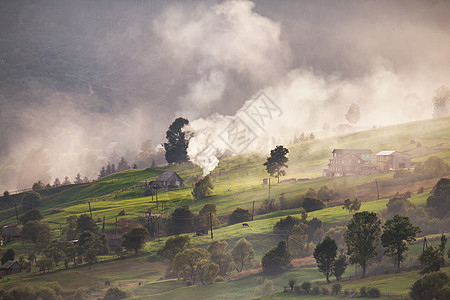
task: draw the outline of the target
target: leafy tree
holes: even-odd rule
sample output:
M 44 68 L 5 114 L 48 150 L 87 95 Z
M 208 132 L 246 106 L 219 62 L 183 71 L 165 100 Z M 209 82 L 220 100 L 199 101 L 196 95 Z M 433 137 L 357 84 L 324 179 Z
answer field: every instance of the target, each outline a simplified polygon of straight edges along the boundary
M 33 184 L 32 189 L 33 190 L 35 190 L 33 191 L 39 190 L 43 188 L 43 184 L 39 179 L 39 181 Z
M 396 196 L 396 197 L 391 198 L 387 204 L 386 203 L 387 208 L 387 212 L 383 215 L 388 218 L 392 218 L 395 214 L 404 215 L 406 215 L 410 209 L 412 209 L 416 206 L 404 197 L 400 196 Z
M 352 103 L 349 108 L 347 113 L 345 116 L 346 119 L 351 123 L 355 124 L 359 121 L 360 117 L 360 109 L 358 105 L 354 103 Z
M 53 185 L 53 186 L 57 187 L 61 185 L 61 183 L 59 179 L 57 178 L 55 178 Z
M 176 236 L 172 236 L 167 239 L 163 247 L 160 248 L 157 253 L 159 255 L 163 258 L 168 259 L 169 263 L 171 264 L 175 256 L 186 249 L 190 246 L 190 237 L 187 235 L 180 235 Z
M 15 252 L 12 248 L 8 248 L 4 254 L 3 255 L 1 259 L 1 263 L 2 265 L 9 261 L 10 261 L 14 260 L 15 256 Z
M 322 209 L 326 207 L 325 203 L 323 201 L 316 197 L 308 197 L 302 200 L 302 207 L 304 208 L 306 212 L 309 212 Z
M 236 224 L 236 223 L 245 222 L 251 220 L 251 215 L 247 209 L 243 209 L 238 207 L 233 211 L 229 217 L 229 225 Z
M 211 242 L 208 247 L 207 250 L 210 255 L 211 261 L 218 265 L 219 269 L 218 275 L 222 276 L 226 276 L 228 272 L 232 270 L 233 264 L 233 260 L 230 252 L 226 252 L 226 248 L 228 247 L 228 243 L 225 241 L 216 241 Z
M 289 265 L 291 261 L 291 258 L 287 246 L 286 241 L 282 240 L 284 241 L 280 241 L 276 247 L 274 247 L 264 254 L 261 261 L 262 267 L 263 272 L 269 274 L 278 272 Z
M 4 200 L 8 200 L 10 195 L 9 191 L 5 190 L 3 194 L 3 196 Z
M 419 273 L 423 274 L 435 272 L 439 271 L 441 266 L 444 264 L 444 259 L 442 255 L 442 253 L 439 248 L 436 248 L 432 246 L 428 246 L 419 256 L 418 259 L 424 266 L 423 270 Z
M 20 216 L 19 220 L 21 224 L 24 224 L 31 220 L 41 220 L 43 217 L 38 209 L 33 209 L 28 211 L 21 216 Z
M 168 224 L 168 231 L 170 235 L 194 232 L 193 221 L 195 218 L 194 214 L 190 211 L 189 207 L 186 206 L 182 207 L 176 208 L 172 214 Z
M 319 271 L 324 274 L 328 283 L 330 282 L 329 277 L 333 275 L 333 268 L 334 264 L 337 254 L 337 247 L 336 242 L 332 239 L 330 237 L 326 236 L 324 240 L 320 243 L 318 243 L 314 250 L 313 255 L 316 260 L 318 267 Z
M 208 254 L 205 249 L 197 248 L 189 248 L 179 253 L 174 257 L 173 264 L 173 268 L 177 273 L 180 276 L 185 280 L 191 280 L 194 285 L 199 278 L 199 272 L 203 269 L 205 262 L 206 264 L 205 258 L 207 258 Z
M 331 189 L 327 188 L 329 187 L 325 185 L 326 186 L 322 186 L 318 191 L 318 196 L 322 201 L 327 202 L 333 200 L 335 197 L 335 192 Z
M 77 173 L 76 178 L 75 176 L 74 183 L 77 184 L 81 184 L 83 181 L 81 177 L 80 173 Z
M 165 156 L 168 163 L 177 163 L 179 164 L 188 161 L 187 149 L 189 144 L 190 134 L 182 130 L 184 126 L 189 124 L 188 120 L 180 117 L 175 120 L 169 127 L 166 133 L 166 137 L 168 142 L 163 144 L 166 152 Z
M 199 212 L 199 216 L 202 227 L 210 227 L 210 213 L 212 217 L 212 221 L 213 225 L 218 224 L 217 218 L 215 216 L 217 212 L 216 205 L 212 203 L 206 203 Z
M 446 86 L 440 86 L 435 92 L 435 94 L 432 100 L 433 104 L 433 117 L 435 118 L 442 117 L 446 116 L 450 114 L 450 89 Z
M 302 223 L 295 225 L 292 230 L 292 234 L 293 235 L 289 236 L 289 241 L 288 245 L 289 251 L 293 257 L 302 257 L 305 253 L 306 246 L 307 244 L 307 240 L 308 238 L 306 232 L 307 226 L 306 224 L 302 222 Z
M 294 226 L 298 225 L 302 223 L 301 219 L 297 217 L 288 215 L 287 217 L 282 218 L 274 225 L 273 230 L 274 232 L 279 233 L 284 233 L 289 232 L 289 233 L 293 231 Z
M 405 259 L 404 254 L 408 249 L 407 244 L 411 244 L 416 240 L 415 237 L 420 231 L 419 227 L 412 225 L 408 217 L 404 216 L 401 216 L 397 214 L 391 219 L 387 220 L 383 226 L 383 234 L 381 235 L 381 239 L 383 247 L 388 248 L 384 251 L 386 255 L 394 258 L 396 262 L 397 266 L 397 272 L 401 271 L 400 270 L 400 263 Z
M 77 217 L 76 215 L 72 215 L 66 218 L 67 227 L 65 228 L 64 229 L 64 233 L 66 237 L 66 239 L 70 241 L 71 240 L 75 239 L 77 235 L 76 236 L 77 221 Z
M 89 231 L 93 233 L 95 233 L 98 231 L 98 227 L 97 226 L 94 222 L 91 217 L 85 214 L 83 214 L 79 216 L 76 221 L 76 231 L 79 233 L 81 233 L 85 231 Z
M 424 275 L 411 286 L 410 296 L 412 300 L 431 300 L 438 299 L 436 300 L 445 299 L 449 299 L 450 291 L 450 277 L 444 272 L 440 271 Z
M 367 262 L 376 255 L 375 251 L 377 243 L 381 230 L 380 225 L 380 221 L 375 213 L 366 211 L 355 213 L 347 226 L 347 230 L 345 238 L 349 255 L 352 262 L 357 263 L 362 267 L 363 272 L 363 276 L 365 278 Z
M 142 227 L 133 227 L 130 232 L 126 233 L 122 236 L 122 245 L 126 250 L 130 251 L 134 250 L 137 256 L 138 250 L 142 248 L 145 244 L 145 240 L 149 234 L 146 228 Z
M 37 243 L 40 235 L 45 236 L 50 235 L 50 227 L 46 224 L 42 223 L 38 220 L 31 220 L 27 222 L 26 222 L 22 229 L 22 238 L 25 240 L 30 240 L 35 243 Z
M 91 247 L 87 249 L 84 254 L 84 257 L 88 264 L 89 268 L 90 270 L 92 265 L 98 261 L 97 254 L 98 252 L 96 248 L 92 247 Z
M 255 252 L 251 244 L 245 238 L 241 238 L 235 245 L 231 251 L 231 254 L 235 264 L 237 272 L 241 272 L 243 270 L 244 266 L 251 263 L 251 261 L 254 257 Z
M 333 270 L 334 268 L 334 274 L 336 278 L 336 280 L 340 281 L 345 271 L 348 264 L 347 261 L 346 255 L 343 253 L 341 253 L 337 258 L 334 263 Z
M 293 292 L 295 284 L 296 284 L 296 280 L 294 278 L 290 278 L 292 279 L 289 279 L 288 284 L 291 290 L 291 292 Z
M 38 206 L 39 208 L 41 198 L 40 194 L 34 191 L 29 191 L 24 194 L 22 201 L 22 207 L 25 211 L 37 208 Z
M 445 160 L 439 157 L 435 156 L 430 156 L 424 163 L 420 162 L 416 165 L 414 169 L 414 173 L 413 173 L 416 178 L 422 179 L 426 179 L 439 177 L 447 175 L 448 170 L 448 165 Z
M 202 179 L 198 180 L 195 184 L 192 192 L 191 192 L 195 200 L 202 200 L 204 197 L 209 195 L 214 187 L 211 181 L 210 175 L 208 174 Z
M 64 180 L 62 184 L 65 185 L 71 184 L 71 183 L 68 176 L 65 176 Z
M 350 214 L 352 211 L 356 211 L 355 212 L 359 210 L 361 206 L 361 202 L 357 199 L 353 200 L 353 201 L 349 199 L 346 199 L 344 203 L 343 209 L 347 209 Z
M 334 295 L 332 294 L 336 295 L 340 295 L 338 294 L 340 293 L 342 288 L 342 284 L 339 282 L 337 282 L 332 285 L 332 289 L 331 294 Z
M 289 150 L 280 145 L 274 148 L 270 153 L 270 157 L 267 157 L 267 161 L 263 164 L 266 168 L 268 173 L 272 176 L 277 178 L 279 184 L 279 178 L 280 176 L 284 176 L 286 173 L 284 169 L 282 168 L 288 168 L 287 164 L 288 160 L 287 155 L 289 152 Z
M 66 258 L 73 261 L 74 265 L 76 264 L 76 259 L 78 254 L 75 246 L 71 243 L 70 242 L 70 246 L 68 243 L 64 250 L 65 254 Z
M 434 212 L 434 213 L 438 218 L 442 218 L 446 216 L 450 209 L 450 179 L 446 178 L 441 178 L 433 188 L 432 195 L 428 197 L 427 202 L 427 208 L 431 208 Z
M 110 287 L 103 298 L 103 300 L 116 300 L 128 298 L 126 292 L 117 287 Z
M 117 168 L 118 172 L 121 172 L 129 169 L 130 168 L 128 164 L 128 163 L 124 157 L 122 157 L 118 164 Z

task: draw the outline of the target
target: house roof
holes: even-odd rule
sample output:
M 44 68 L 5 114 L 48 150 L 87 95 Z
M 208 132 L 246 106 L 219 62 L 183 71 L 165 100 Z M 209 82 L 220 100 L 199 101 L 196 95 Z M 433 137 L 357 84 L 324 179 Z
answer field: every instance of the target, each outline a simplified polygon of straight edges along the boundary
M 383 151 L 381 151 L 375 155 L 379 156 L 388 156 L 394 153 L 395 152 L 397 151 L 394 150 L 387 150 Z
M 8 261 L 2 265 L 1 268 L 2 269 L 7 269 L 11 268 L 14 264 L 17 264 L 20 268 L 20 264 L 16 261 Z
M 164 172 L 154 181 L 159 182 L 164 182 L 169 180 L 172 176 L 176 176 L 180 181 L 184 181 L 183 180 L 176 172 Z
M 331 152 L 334 153 L 344 153 L 348 154 L 353 153 L 359 153 L 372 154 L 373 152 L 369 149 L 335 149 Z
M 405 153 L 394 150 L 386 150 L 385 151 L 381 151 L 375 155 L 378 156 L 388 156 L 395 153 L 400 154 L 406 156 L 412 156 L 409 154 Z

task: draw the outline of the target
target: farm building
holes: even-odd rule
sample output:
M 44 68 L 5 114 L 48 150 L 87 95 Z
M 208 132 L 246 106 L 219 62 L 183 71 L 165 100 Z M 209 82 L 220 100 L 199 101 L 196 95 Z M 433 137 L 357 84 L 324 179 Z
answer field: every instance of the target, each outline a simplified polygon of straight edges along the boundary
M 376 173 L 377 169 L 376 165 L 372 164 L 371 159 L 372 151 L 368 149 L 334 149 L 332 152 L 333 157 L 328 165 L 328 169 L 324 169 L 324 176 L 335 177 L 345 176 L 352 175 L 364 175 Z
M 9 224 L 4 226 L 2 230 L 2 236 L 7 240 L 16 240 L 20 239 L 21 235 L 21 230 L 14 222 L 13 224 Z
M 396 151 L 381 151 L 376 154 L 377 163 L 378 169 L 382 172 L 387 172 L 391 170 L 404 169 L 404 168 L 409 169 L 411 166 L 411 155 L 404 153 Z
M 164 172 L 154 181 L 150 182 L 151 187 L 162 188 L 174 188 L 181 187 L 183 186 L 183 182 L 184 180 L 175 172 Z
M 17 273 L 20 273 L 22 270 L 22 268 L 20 264 L 16 261 L 8 261 L 0 267 L 0 271 L 2 275 L 9 275 Z

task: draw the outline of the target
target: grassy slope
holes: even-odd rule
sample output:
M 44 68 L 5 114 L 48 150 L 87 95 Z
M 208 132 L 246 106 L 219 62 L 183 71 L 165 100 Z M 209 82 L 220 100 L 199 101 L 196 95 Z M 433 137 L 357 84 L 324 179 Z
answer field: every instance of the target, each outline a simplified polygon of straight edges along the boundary
M 376 152 L 380 150 L 393 149 L 410 152 L 414 157 L 413 161 L 422 161 L 431 155 L 437 155 L 450 161 L 450 117 L 440 119 L 411 123 L 306 142 L 288 146 L 290 150 L 290 159 L 287 177 L 301 178 L 319 176 L 327 162 L 332 148 L 369 148 Z M 151 207 L 155 208 L 155 203 L 151 203 L 151 197 L 144 197 L 142 186 L 146 180 L 152 180 L 165 170 L 176 171 L 186 180 L 194 179 L 196 175 L 201 174 L 201 170 L 188 164 L 143 170 L 131 170 L 109 176 L 95 183 L 71 187 L 65 190 L 46 196 L 42 201 L 42 210 L 45 217 L 44 221 L 50 223 L 53 228 L 58 229 L 60 224 L 64 224 L 66 216 L 88 212 L 87 202 L 90 200 L 94 218 L 106 216 L 107 229 L 112 229 L 116 214 L 122 209 L 126 209 L 126 218 L 133 219 Z M 137 297 L 152 294 L 161 298 L 194 293 L 200 298 L 204 295 L 220 295 L 225 294 L 232 298 L 239 297 L 247 298 L 252 297 L 254 288 L 259 285 L 256 274 L 241 280 L 212 285 L 186 288 L 178 281 L 157 281 L 165 273 L 161 265 L 155 262 L 155 251 L 164 241 L 148 243 L 145 250 L 149 254 L 137 259 L 128 259 L 124 262 L 106 263 L 96 266 L 84 276 L 86 268 L 65 271 L 48 275 L 21 279 L 36 283 L 45 280 L 59 280 L 65 287 L 71 279 L 74 283 L 67 288 L 82 286 L 95 288 L 90 295 L 95 296 L 104 288 L 100 287 L 103 281 L 109 280 L 116 284 L 121 284 Z M 188 204 L 196 212 L 208 201 L 217 204 L 219 216 L 225 216 L 238 206 L 250 209 L 254 200 L 257 208 L 267 197 L 269 187 L 261 185 L 262 179 L 268 177 L 262 165 L 265 158 L 257 155 L 231 157 L 222 159 L 218 167 L 213 173 L 214 193 L 206 201 L 193 202 L 190 194 L 192 182 L 187 182 L 184 189 L 159 193 L 159 199 L 167 201 L 164 212 L 168 212 L 177 206 Z M 337 189 L 347 189 L 365 201 L 361 210 L 379 211 L 384 208 L 389 198 L 397 191 L 414 190 L 415 185 L 381 189 L 381 200 L 374 201 L 376 192 L 374 180 L 391 178 L 392 174 L 377 174 L 368 176 L 339 178 L 319 178 L 305 182 L 274 184 L 271 190 L 272 199 L 284 192 L 288 200 L 293 201 L 310 188 L 318 189 L 322 184 Z M 239 225 L 225 226 L 213 230 L 215 239 L 225 240 L 232 246 L 240 237 L 245 237 L 254 245 L 257 260 L 262 254 L 277 243 L 282 237 L 271 235 L 273 225 L 283 216 L 299 214 L 297 209 L 256 216 L 249 229 Z M 337 224 L 345 224 L 351 216 L 347 212 L 336 206 L 310 213 L 308 217 L 317 217 L 323 221 L 326 229 Z M 294 276 L 300 282 L 307 280 L 321 280 L 316 268 L 307 269 L 297 268 L 278 276 L 271 278 L 277 286 L 283 286 L 290 276 Z M 3 203 L 0 217 L 4 224 L 14 220 L 14 208 Z M 413 194 L 412 202 L 419 206 L 425 204 L 428 190 L 422 195 Z M 193 238 L 193 244 L 204 247 L 210 240 L 207 236 Z M 412 138 L 424 146 L 420 149 L 409 143 Z M 421 182 L 424 187 L 430 188 L 436 180 Z M 118 191 L 135 185 L 138 187 L 119 193 Z M 120 269 L 120 278 L 112 273 Z M 16 243 L 17 249 L 26 250 L 20 244 Z M 137 281 L 142 281 L 144 285 L 134 286 Z

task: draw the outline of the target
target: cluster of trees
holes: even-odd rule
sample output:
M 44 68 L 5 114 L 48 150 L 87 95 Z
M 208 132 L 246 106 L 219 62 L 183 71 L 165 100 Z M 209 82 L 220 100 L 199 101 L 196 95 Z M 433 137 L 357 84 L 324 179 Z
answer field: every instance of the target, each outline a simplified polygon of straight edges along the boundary
M 195 200 L 202 200 L 207 196 L 211 194 L 212 190 L 214 187 L 211 180 L 209 173 L 208 175 L 207 175 L 203 178 L 197 181 L 194 186 L 193 190 L 191 193 Z
M 430 156 L 427 160 L 423 162 L 419 162 L 415 167 L 413 171 L 405 170 L 399 170 L 395 171 L 393 176 L 394 180 L 387 180 L 381 181 L 381 186 L 387 186 L 400 184 L 405 183 L 412 182 L 416 180 L 423 180 L 445 176 L 447 175 L 450 170 L 448 163 L 443 159 L 439 157 L 435 156 Z
M 124 157 L 122 157 L 117 166 L 117 169 L 114 163 L 109 163 L 105 166 L 103 166 L 99 173 L 99 175 L 98 179 L 100 179 L 104 177 L 115 173 L 124 171 L 130 169 L 130 167 L 127 161 Z M 132 167 L 135 169 L 138 167 L 135 165 Z
M 46 284 L 31 287 L 30 285 L 15 284 L 11 289 L 7 290 L 0 289 L 0 297 L 3 299 L 13 300 L 34 299 L 59 299 L 63 297 L 64 291 L 58 282 L 47 282 Z
M 304 132 L 302 132 L 298 138 L 296 134 L 294 137 L 293 142 L 294 144 L 297 143 L 308 140 L 308 139 L 311 140 L 315 139 L 315 136 L 313 132 L 311 132 L 309 136 L 306 136 Z
M 189 285 L 194 285 L 200 282 L 201 284 L 211 283 L 217 280 L 219 276 L 223 278 L 234 269 L 240 273 L 246 265 L 252 265 L 252 261 L 255 253 L 251 244 L 246 239 L 240 239 L 231 250 L 227 250 L 229 244 L 224 241 L 212 241 L 208 246 L 206 250 L 201 248 L 196 248 L 191 245 L 189 236 L 185 235 L 176 235 L 168 238 L 163 246 L 158 251 L 158 255 L 169 262 L 169 267 L 167 271 L 167 276 L 177 276 L 185 281 Z
M 397 215 L 387 221 L 382 225 L 380 220 L 376 213 L 364 211 L 353 214 L 352 218 L 347 225 L 345 234 L 346 254 L 342 251 L 338 257 L 337 252 L 338 248 L 335 240 L 328 236 L 314 248 L 314 256 L 318 265 L 319 271 L 323 273 L 328 281 L 330 276 L 335 275 L 339 281 L 348 263 L 360 265 L 362 269 L 362 276 L 365 277 L 368 264 L 371 258 L 377 255 L 376 250 L 381 241 L 381 246 L 385 248 L 384 254 L 389 257 L 392 257 L 395 262 L 397 267 L 397 271 L 400 271 L 400 264 L 404 261 L 406 252 L 408 251 L 408 245 L 415 241 L 417 235 L 421 230 L 417 227 L 412 225 L 408 217 Z

